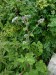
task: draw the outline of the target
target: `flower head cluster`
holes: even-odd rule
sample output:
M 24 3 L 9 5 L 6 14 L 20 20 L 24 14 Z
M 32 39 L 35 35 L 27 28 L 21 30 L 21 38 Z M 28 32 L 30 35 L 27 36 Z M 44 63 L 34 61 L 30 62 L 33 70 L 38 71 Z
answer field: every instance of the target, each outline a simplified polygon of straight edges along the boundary
M 38 24 L 39 24 L 43 23 L 45 19 L 43 18 L 42 18 L 38 20 Z
M 18 18 L 18 16 L 17 16 L 12 19 L 12 23 L 16 21 Z
M 26 15 L 22 16 L 22 22 L 25 23 L 29 20 L 30 17 L 31 19 L 31 15 Z

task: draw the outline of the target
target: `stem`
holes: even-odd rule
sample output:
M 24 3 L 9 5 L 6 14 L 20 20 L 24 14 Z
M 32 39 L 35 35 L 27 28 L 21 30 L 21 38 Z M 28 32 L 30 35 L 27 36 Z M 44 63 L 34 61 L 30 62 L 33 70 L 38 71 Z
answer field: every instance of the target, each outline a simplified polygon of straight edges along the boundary
M 34 29 L 33 28 L 32 33 L 34 32 L 34 31 L 38 26 L 37 24 L 35 28 L 34 26 Z
M 26 25 L 27 29 L 28 38 L 27 36 L 26 41 L 29 43 L 30 42 L 29 37 L 29 31 L 28 26 L 30 25 Z

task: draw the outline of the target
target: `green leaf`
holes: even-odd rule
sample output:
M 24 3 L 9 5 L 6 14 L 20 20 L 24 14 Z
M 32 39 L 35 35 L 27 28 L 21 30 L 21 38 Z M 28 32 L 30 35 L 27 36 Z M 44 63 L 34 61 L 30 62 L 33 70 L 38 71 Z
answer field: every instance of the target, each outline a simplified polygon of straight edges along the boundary
M 33 53 L 27 53 L 25 56 L 25 62 L 30 63 L 28 64 L 33 65 L 35 62 L 35 60 L 33 56 Z
M 48 27 L 56 27 L 56 17 L 52 17 L 54 18 L 51 18 L 51 23 L 48 24 Z

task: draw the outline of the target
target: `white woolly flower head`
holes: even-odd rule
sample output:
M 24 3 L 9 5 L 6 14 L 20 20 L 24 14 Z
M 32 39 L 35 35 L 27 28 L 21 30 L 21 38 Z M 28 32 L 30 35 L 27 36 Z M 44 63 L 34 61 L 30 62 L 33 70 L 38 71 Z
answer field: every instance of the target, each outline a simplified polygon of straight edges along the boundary
M 22 21 L 24 24 L 27 20 L 28 21 L 29 18 L 31 18 L 31 15 L 25 15 L 23 16 L 22 17 Z
M 12 23 L 16 21 L 18 18 L 18 16 L 17 16 L 12 19 Z
M 38 20 L 38 24 L 39 24 L 43 23 L 45 19 L 43 18 L 42 18 Z
M 31 18 L 31 15 L 25 15 L 26 18 Z
M 28 38 L 28 36 L 30 35 L 26 34 L 25 33 L 24 38 Z
M 23 44 L 23 45 L 28 43 L 25 41 L 24 40 L 22 44 Z

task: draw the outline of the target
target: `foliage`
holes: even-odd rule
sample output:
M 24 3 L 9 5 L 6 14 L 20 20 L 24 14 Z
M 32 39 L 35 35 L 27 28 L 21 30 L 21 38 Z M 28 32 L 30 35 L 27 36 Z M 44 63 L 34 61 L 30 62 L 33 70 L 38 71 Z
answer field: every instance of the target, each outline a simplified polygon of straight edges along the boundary
M 48 75 L 47 70 L 46 64 L 48 64 L 49 59 L 50 61 L 51 56 L 56 49 L 56 0 L 0 0 L 0 75 L 29 75 Z
M 34 70 L 33 68 L 28 74 L 27 72 L 23 75 L 47 75 L 48 74 L 47 71 L 46 67 L 42 60 L 40 60 L 40 61 L 36 63 L 36 69 Z

